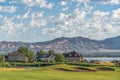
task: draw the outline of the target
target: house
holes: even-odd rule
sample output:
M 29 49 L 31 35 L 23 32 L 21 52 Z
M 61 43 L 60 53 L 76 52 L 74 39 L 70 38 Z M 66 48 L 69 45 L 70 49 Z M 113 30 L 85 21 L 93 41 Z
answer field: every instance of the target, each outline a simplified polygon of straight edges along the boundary
M 27 58 L 24 54 L 17 51 L 15 51 L 11 53 L 8 53 L 8 61 L 15 62 L 28 62 L 28 56 Z
M 72 51 L 72 52 L 64 54 L 63 54 L 65 57 L 66 62 L 80 62 L 84 61 L 83 56 L 74 51 Z
M 42 61 L 49 62 L 55 60 L 55 55 L 51 54 L 43 54 L 45 55 L 40 55 L 36 57 L 37 61 Z

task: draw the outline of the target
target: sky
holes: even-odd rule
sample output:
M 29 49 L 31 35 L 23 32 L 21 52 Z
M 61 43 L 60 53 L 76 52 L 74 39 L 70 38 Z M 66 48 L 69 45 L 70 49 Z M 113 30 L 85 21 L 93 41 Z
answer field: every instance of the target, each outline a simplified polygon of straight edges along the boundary
M 102 40 L 106 38 L 118 36 L 120 35 L 120 0 L 0 0 L 0 41 L 13 41 L 32 42 L 41 42 L 50 40 L 61 37 L 80 37 L 78 36 L 89 38 L 91 39 Z

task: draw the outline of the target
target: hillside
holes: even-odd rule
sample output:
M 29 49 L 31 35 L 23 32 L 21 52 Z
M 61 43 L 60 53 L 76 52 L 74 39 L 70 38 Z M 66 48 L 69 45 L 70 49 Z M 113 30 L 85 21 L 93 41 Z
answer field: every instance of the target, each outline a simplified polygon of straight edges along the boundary
M 67 38 L 65 37 L 58 38 L 50 41 L 43 42 L 29 43 L 19 42 L 15 42 L 1 41 L 0 44 L 0 51 L 3 52 L 10 52 L 15 50 L 19 48 L 17 47 L 24 46 L 25 46 L 33 50 L 34 51 L 38 51 L 36 50 L 42 49 L 47 50 L 52 49 L 56 51 L 68 51 L 72 50 L 83 51 L 99 50 L 103 49 L 112 50 L 110 49 L 115 50 L 120 50 L 120 36 L 116 36 L 118 37 L 110 38 L 103 40 L 99 41 L 86 38 L 80 37 Z

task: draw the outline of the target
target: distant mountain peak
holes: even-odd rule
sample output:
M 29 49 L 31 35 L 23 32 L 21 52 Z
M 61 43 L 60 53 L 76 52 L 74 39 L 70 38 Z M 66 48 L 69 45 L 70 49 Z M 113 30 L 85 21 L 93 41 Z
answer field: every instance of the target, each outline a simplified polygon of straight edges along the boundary
M 98 50 L 105 49 L 109 50 L 110 48 L 110 50 L 114 49 L 115 51 L 115 49 L 120 50 L 120 36 L 116 36 L 118 37 L 109 38 L 104 40 L 99 41 L 90 39 L 89 38 L 79 37 L 74 37 L 70 38 L 66 37 L 57 38 L 53 40 L 44 42 L 28 43 L 18 41 L 20 42 L 1 41 L 0 44 L 0 51 L 3 52 L 8 52 L 13 51 L 18 49 L 18 47 L 23 46 L 25 46 L 33 50 L 34 51 L 36 51 L 40 49 L 48 50 L 52 49 L 56 51 L 72 51 L 70 50 L 83 51 Z

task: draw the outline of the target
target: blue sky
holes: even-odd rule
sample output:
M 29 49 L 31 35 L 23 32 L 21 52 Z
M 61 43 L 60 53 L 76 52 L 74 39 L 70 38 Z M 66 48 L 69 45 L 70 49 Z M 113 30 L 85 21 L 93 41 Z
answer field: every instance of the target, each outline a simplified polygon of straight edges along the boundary
M 98 40 L 101 40 L 110 37 L 112 37 L 120 35 L 120 0 L 0 0 L 0 41 L 14 41 L 33 42 L 39 42 L 46 41 L 61 37 L 76 37 L 80 36 Z

